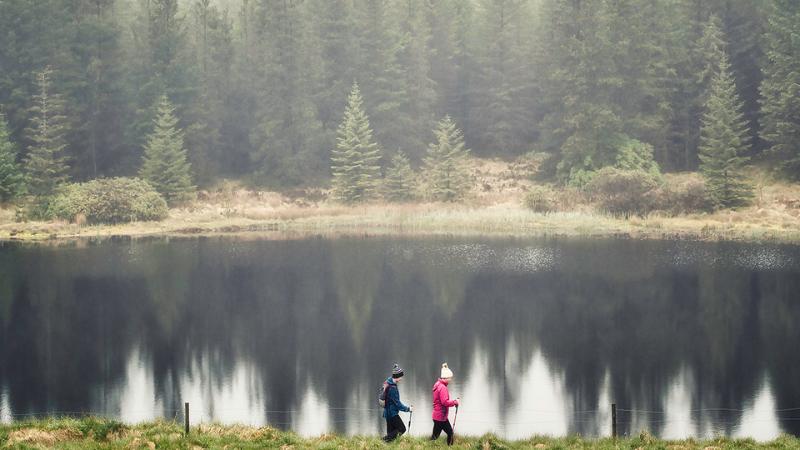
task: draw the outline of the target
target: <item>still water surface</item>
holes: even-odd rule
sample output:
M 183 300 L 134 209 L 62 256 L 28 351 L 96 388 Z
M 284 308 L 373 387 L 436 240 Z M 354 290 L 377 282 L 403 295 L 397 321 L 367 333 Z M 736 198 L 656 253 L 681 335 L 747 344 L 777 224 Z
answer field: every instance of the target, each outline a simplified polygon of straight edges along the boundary
M 400 396 L 415 407 L 413 435 L 430 432 L 430 389 L 444 360 L 456 372 L 450 394 L 462 397 L 456 432 L 521 438 L 535 433 L 605 435 L 610 431 L 610 403 L 617 403 L 621 434 L 646 430 L 663 437 L 730 435 L 769 439 L 785 431 L 800 436 L 800 246 L 578 239 L 352 238 L 273 241 L 213 238 L 82 243 L 60 248 L 4 244 L 0 246 L 0 421 L 31 415 L 93 413 L 135 422 L 161 417 L 180 418 L 184 400 L 191 403 L 193 421 L 269 424 L 312 435 L 328 432 L 378 434 L 383 426 L 375 400 L 381 383 L 395 360 L 407 370 Z

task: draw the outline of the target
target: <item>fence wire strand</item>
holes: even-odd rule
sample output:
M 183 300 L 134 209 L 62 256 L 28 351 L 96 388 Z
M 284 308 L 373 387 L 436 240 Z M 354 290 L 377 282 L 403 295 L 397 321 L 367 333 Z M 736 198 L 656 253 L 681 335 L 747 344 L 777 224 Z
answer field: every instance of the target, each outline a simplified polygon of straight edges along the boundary
M 575 425 L 595 424 L 601 427 L 611 423 L 611 408 L 601 409 L 571 411 L 567 409 L 562 411 L 537 409 L 515 410 L 513 412 L 541 416 L 521 421 L 503 421 L 486 419 L 481 417 L 486 411 L 477 409 L 461 409 L 458 424 L 490 425 L 492 429 L 503 431 L 513 427 L 544 425 L 563 422 Z M 704 413 L 746 413 L 748 409 L 738 408 L 716 407 L 712 408 L 695 408 L 681 411 L 670 417 L 671 411 L 630 408 L 616 408 L 618 415 L 616 426 L 657 425 L 665 425 L 673 423 L 683 423 L 687 419 L 692 420 L 693 416 Z M 366 424 L 379 424 L 381 408 L 337 407 L 317 408 L 335 413 L 357 413 L 347 418 L 324 420 L 322 424 L 329 425 L 351 424 L 361 428 Z M 240 407 L 218 408 L 210 408 L 211 415 L 222 413 L 238 413 L 263 414 L 263 420 L 253 420 L 242 422 L 251 424 L 258 423 L 269 426 L 288 427 L 298 425 L 296 420 L 269 420 L 269 415 L 292 415 L 304 412 L 298 409 L 276 410 L 267 410 Z M 15 413 L 0 407 L 0 420 L 56 417 L 61 416 L 118 418 L 121 412 L 113 412 L 53 410 L 38 412 Z M 786 413 L 800 412 L 800 407 L 792 407 L 769 410 L 775 415 L 771 418 L 747 419 L 746 423 L 760 423 L 773 421 L 784 422 L 800 421 L 800 416 Z M 183 408 L 159 408 L 126 411 L 127 414 L 150 415 L 154 418 L 171 418 L 175 421 L 184 414 Z M 742 425 L 742 419 L 729 418 L 711 421 L 713 427 L 722 427 Z M 190 416 L 205 418 L 203 414 L 195 409 L 190 411 Z M 659 415 L 663 418 L 655 420 L 651 417 Z M 371 419 L 363 414 L 375 414 Z M 561 416 L 550 418 L 546 416 Z

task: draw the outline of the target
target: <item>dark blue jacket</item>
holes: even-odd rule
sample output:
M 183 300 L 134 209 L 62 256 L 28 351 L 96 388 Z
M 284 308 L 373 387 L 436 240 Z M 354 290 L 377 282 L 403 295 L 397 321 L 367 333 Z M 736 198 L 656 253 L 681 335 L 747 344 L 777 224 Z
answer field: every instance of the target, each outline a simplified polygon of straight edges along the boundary
M 393 378 L 389 377 L 387 380 L 389 387 L 387 394 L 386 406 L 383 412 L 383 417 L 388 419 L 398 415 L 400 411 L 409 412 L 410 408 L 401 402 L 400 399 L 398 386 Z

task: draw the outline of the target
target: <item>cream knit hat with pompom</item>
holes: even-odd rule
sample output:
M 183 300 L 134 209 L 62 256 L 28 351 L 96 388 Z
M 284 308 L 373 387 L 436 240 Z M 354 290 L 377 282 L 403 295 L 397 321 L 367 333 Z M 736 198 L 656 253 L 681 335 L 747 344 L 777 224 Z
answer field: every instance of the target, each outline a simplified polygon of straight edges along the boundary
M 442 366 L 440 377 L 443 378 L 451 378 L 453 377 L 453 373 L 448 367 L 447 363 L 443 363 Z

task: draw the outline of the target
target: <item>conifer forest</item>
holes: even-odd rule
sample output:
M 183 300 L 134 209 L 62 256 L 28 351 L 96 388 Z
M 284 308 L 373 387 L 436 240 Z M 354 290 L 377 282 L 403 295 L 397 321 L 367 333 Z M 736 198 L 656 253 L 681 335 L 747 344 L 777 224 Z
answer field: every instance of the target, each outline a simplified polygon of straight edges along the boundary
M 548 156 L 538 174 L 558 185 L 584 185 L 596 171 L 632 158 L 661 172 L 698 171 L 706 177 L 708 193 L 719 207 L 746 203 L 752 191 L 735 173 L 748 164 L 763 164 L 787 180 L 800 181 L 800 2 L 793 0 L 37 0 L 0 0 L 0 194 L 5 202 L 23 192 L 40 197 L 52 193 L 60 183 L 136 175 L 146 178 L 170 203 L 196 188 L 226 177 L 273 189 L 312 185 L 329 186 L 345 200 L 360 201 L 376 190 L 375 178 L 386 177 L 403 190 L 398 174 L 421 170 L 439 145 L 442 127 L 452 126 L 460 142 L 443 144 L 473 156 L 512 158 L 532 152 Z M 153 180 L 153 173 L 174 175 L 172 180 Z

